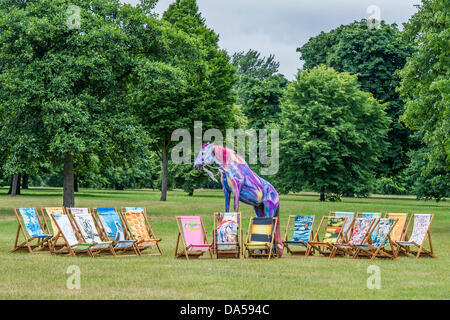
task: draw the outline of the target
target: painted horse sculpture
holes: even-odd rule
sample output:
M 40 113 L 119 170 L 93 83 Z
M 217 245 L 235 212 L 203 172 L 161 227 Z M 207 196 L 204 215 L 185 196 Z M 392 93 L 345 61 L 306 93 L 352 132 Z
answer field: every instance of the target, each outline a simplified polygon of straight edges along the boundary
M 234 212 L 239 212 L 239 201 L 253 206 L 255 212 L 258 217 L 277 217 L 279 214 L 279 196 L 275 188 L 268 182 L 260 177 L 251 170 L 243 158 L 234 151 L 230 149 L 212 144 L 204 144 L 195 161 L 194 166 L 196 169 L 203 170 L 208 173 L 213 180 L 217 181 L 212 172 L 205 168 L 208 167 L 212 168 L 213 164 L 217 165 L 221 178 L 221 182 L 225 198 L 225 210 L 229 213 L 231 194 L 233 194 L 234 206 Z M 276 237 L 279 257 L 282 253 L 282 246 L 279 222 L 276 231 Z

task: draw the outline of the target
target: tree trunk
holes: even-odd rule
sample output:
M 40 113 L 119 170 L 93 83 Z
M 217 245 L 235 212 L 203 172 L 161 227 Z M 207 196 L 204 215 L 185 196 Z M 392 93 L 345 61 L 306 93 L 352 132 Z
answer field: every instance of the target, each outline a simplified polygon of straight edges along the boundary
M 322 186 L 320 196 L 320 201 L 323 202 L 325 201 L 325 190 Z
M 11 190 L 11 197 L 15 197 L 18 194 L 20 194 L 20 176 L 19 174 L 14 174 L 12 179 Z M 18 190 L 19 192 L 17 192 Z
M 64 181 L 63 186 L 64 190 L 63 197 L 63 206 L 66 207 L 73 207 L 75 206 L 74 195 L 74 162 L 73 157 L 71 154 L 67 153 L 65 156 L 64 167 Z
M 24 173 L 22 177 L 22 189 L 28 189 L 29 187 L 29 175 L 25 173 Z
M 164 144 L 162 151 L 162 170 L 161 191 L 161 196 L 160 201 L 166 201 L 167 197 L 167 193 L 168 175 L 168 160 L 169 152 L 168 148 Z

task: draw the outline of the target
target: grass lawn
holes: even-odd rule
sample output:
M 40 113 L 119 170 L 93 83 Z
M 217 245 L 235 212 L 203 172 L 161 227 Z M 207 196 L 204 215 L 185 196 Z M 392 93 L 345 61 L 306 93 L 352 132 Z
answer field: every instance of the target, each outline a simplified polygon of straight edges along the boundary
M 321 217 L 331 210 L 342 211 L 363 211 L 436 213 L 431 230 L 436 259 L 424 258 L 417 259 L 402 257 L 395 261 L 380 259 L 371 262 L 365 259 L 310 257 L 292 257 L 285 254 L 282 259 L 264 260 L 210 260 L 206 254 L 202 259 L 189 261 L 173 259 L 177 232 L 174 215 L 202 215 L 210 238 L 212 234 L 212 212 L 225 209 L 222 191 L 201 190 L 190 198 L 180 191 L 169 192 L 168 201 L 163 203 L 159 201 L 159 192 L 145 190 L 119 191 L 82 189 L 76 196 L 76 206 L 81 207 L 108 206 L 145 206 L 148 210 L 150 221 L 157 236 L 163 238 L 162 244 L 163 256 L 113 258 L 106 256 L 93 258 L 43 255 L 31 255 L 27 253 L 8 253 L 13 245 L 17 224 L 13 211 L 13 207 L 29 207 L 60 206 L 62 202 L 62 190 L 50 188 L 33 188 L 14 198 L 8 197 L 6 188 L 0 188 L 0 299 L 270 299 L 450 299 L 449 265 L 450 259 L 450 202 L 418 201 L 411 197 L 394 197 L 382 196 L 365 199 L 346 198 L 341 202 L 330 202 L 320 203 L 316 194 L 282 195 L 280 214 L 283 234 L 288 214 L 316 214 L 316 227 Z M 368 277 L 367 268 L 371 265 L 378 265 L 381 271 L 381 289 L 369 290 L 366 285 Z M 66 272 L 70 265 L 77 265 L 81 271 L 81 288 L 77 290 L 68 290 L 66 283 L 69 276 Z M 249 217 L 254 215 L 252 208 L 242 204 L 244 234 L 247 229 Z

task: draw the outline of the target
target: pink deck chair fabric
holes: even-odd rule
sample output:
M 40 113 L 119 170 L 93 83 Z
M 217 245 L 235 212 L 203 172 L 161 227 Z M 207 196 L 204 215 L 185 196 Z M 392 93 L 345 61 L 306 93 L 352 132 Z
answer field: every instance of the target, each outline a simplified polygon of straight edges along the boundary
M 183 232 L 186 244 L 188 251 L 208 251 L 212 245 L 209 244 L 205 244 L 203 233 L 202 222 L 199 216 L 181 216 L 180 219 Z

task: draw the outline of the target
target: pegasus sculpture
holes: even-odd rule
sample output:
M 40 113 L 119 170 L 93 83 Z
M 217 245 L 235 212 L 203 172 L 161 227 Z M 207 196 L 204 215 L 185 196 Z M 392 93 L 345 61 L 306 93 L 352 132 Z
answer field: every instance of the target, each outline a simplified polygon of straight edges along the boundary
M 205 171 L 214 181 L 218 182 L 214 175 L 207 167 L 214 168 L 213 165 L 216 165 L 221 177 L 221 182 L 225 198 L 225 210 L 229 213 L 230 206 L 231 194 L 233 194 L 234 208 L 235 213 L 239 211 L 239 201 L 251 205 L 258 217 L 279 217 L 279 196 L 275 188 L 267 181 L 263 179 L 250 169 L 244 159 L 233 150 L 217 145 L 206 143 L 202 147 L 194 163 L 194 168 Z M 280 224 L 278 223 L 276 231 L 276 237 L 279 256 L 282 254 L 282 246 L 280 230 Z

